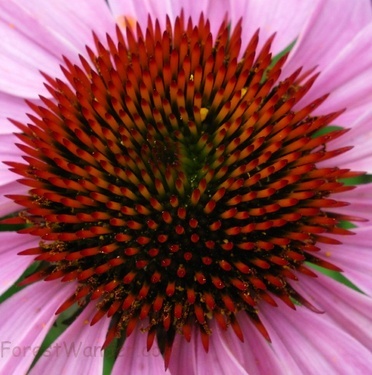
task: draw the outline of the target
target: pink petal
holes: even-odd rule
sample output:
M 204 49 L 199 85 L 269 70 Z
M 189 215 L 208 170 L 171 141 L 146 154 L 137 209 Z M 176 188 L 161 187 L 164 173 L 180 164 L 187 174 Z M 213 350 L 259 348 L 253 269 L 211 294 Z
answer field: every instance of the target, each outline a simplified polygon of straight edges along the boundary
M 25 374 L 33 361 L 42 342 L 56 318 L 54 314 L 59 305 L 72 293 L 75 288 L 74 283 L 66 284 L 62 284 L 59 282 L 39 282 L 29 286 L 12 296 L 0 305 L 0 314 L 2 321 L 0 327 L 0 334 L 2 346 L 2 354 L 0 364 L 0 372 L 3 374 Z
M 65 40 L 52 29 L 51 29 L 35 14 L 37 11 L 35 5 L 31 6 L 30 3 L 27 10 L 27 5 L 13 0 L 13 1 L 2 2 L 0 5 L 1 13 L 0 17 L 1 21 L 19 32 L 19 33 L 24 34 L 28 37 L 29 41 L 36 45 L 40 45 L 46 51 L 58 59 L 60 59 L 62 54 L 69 54 L 73 49 L 69 42 Z
M 338 194 L 333 196 L 338 200 L 349 203 L 348 206 L 332 209 L 326 210 L 330 212 L 334 212 L 354 217 L 358 217 L 363 218 L 369 220 L 365 222 L 358 221 L 353 223 L 358 226 L 370 226 L 372 221 L 372 193 L 370 184 L 365 184 L 363 185 L 358 185 L 356 189 Z
M 304 22 L 314 8 L 314 2 L 300 2 L 293 0 L 276 0 L 278 1 L 264 0 L 259 2 L 215 0 L 200 0 L 197 2 L 191 2 L 181 1 L 177 2 L 169 0 L 163 2 L 161 8 L 149 0 L 142 0 L 140 6 L 138 1 L 131 1 L 124 3 L 119 0 L 109 0 L 110 7 L 116 19 L 122 19 L 124 16 L 131 20 L 139 21 L 141 25 L 146 25 L 148 14 L 154 19 L 158 18 L 163 26 L 166 14 L 172 19 L 179 15 L 182 8 L 186 18 L 190 17 L 197 21 L 202 11 L 211 24 L 211 28 L 214 33 L 217 32 L 219 25 L 226 15 L 232 22 L 232 26 L 243 16 L 243 46 L 247 43 L 259 27 L 260 29 L 260 47 L 273 33 L 279 32 L 273 44 L 273 52 L 277 53 L 284 49 L 295 40 L 303 26 Z
M 53 76 L 60 75 L 59 65 L 60 61 L 40 46 L 33 42 L 25 35 L 20 32 L 10 24 L 1 19 L 0 24 L 0 33 L 2 36 L 2 57 L 0 61 L 0 91 L 17 96 L 28 98 L 37 98 L 37 94 L 47 94 L 47 91 L 43 85 L 39 69 L 40 69 Z M 7 2 L 0 2 L 0 13 L 1 11 L 1 5 Z
M 12 2 L 0 2 L 0 32 L 2 36 L 2 58 L 0 62 L 0 90 L 13 95 L 29 98 L 37 98 L 39 94 L 49 95 L 43 84 L 43 80 L 39 72 L 39 69 L 55 78 L 62 76 L 59 65 L 62 61 L 62 55 L 65 54 L 70 57 L 75 56 L 77 61 L 77 52 L 84 54 L 86 44 L 93 45 L 92 30 L 96 32 L 100 38 L 105 38 L 105 33 L 113 31 L 114 24 L 108 8 L 103 0 L 82 0 L 78 2 L 37 0 L 29 2 L 14 0 Z
M 350 125 L 350 131 L 345 135 L 329 143 L 330 148 L 335 149 L 347 146 L 353 146 L 353 148 L 347 152 L 338 156 L 338 157 L 322 163 L 323 166 L 334 166 L 335 163 L 343 168 L 348 168 L 354 170 L 372 173 L 372 147 L 371 149 L 372 141 L 372 132 L 371 128 L 372 118 L 372 111 L 370 110 L 365 112 Z M 372 85 L 371 87 L 371 93 L 372 91 Z
M 345 108 L 351 110 L 357 107 L 360 111 L 353 116 L 361 116 L 365 112 L 370 110 L 370 105 L 372 98 L 372 55 L 370 51 L 372 36 L 372 22 L 351 39 L 343 47 L 322 70 L 320 75 L 304 100 L 305 104 L 327 93 L 331 93 L 330 97 L 317 109 L 315 113 L 320 114 L 330 113 Z M 358 118 L 354 117 L 355 121 Z
M 4 196 L 6 194 L 27 194 L 28 188 L 15 181 L 0 186 L 0 211 L 2 216 L 5 216 L 14 213 L 23 209 L 23 207 L 15 203 L 10 199 Z
M 316 9 L 309 17 L 304 27 L 292 52 L 289 60 L 284 70 L 285 76 L 302 66 L 306 70 L 314 68 L 316 65 L 321 70 L 333 61 L 335 57 L 354 36 L 366 25 L 371 21 L 372 13 L 371 5 L 369 0 L 354 1 L 344 0 L 329 0 L 325 1 L 318 1 Z
M 0 275 L 0 295 L 13 285 L 26 270 L 33 260 L 32 256 L 23 256 L 17 255 L 18 252 L 30 248 L 37 247 L 39 243 L 38 239 L 29 235 L 22 235 L 15 232 L 1 232 L 0 255 L 0 263 L 2 267 Z
M 149 14 L 153 21 L 158 20 L 163 27 L 165 24 L 165 18 L 167 14 L 172 21 L 179 14 L 174 15 L 172 11 L 172 2 L 168 0 L 163 1 L 161 6 L 157 3 L 150 0 L 141 0 L 137 1 L 131 0 L 124 3 L 122 0 L 108 0 L 109 5 L 116 21 L 123 26 L 126 18 L 133 26 L 134 22 L 139 22 L 143 29 L 147 24 Z
M 155 375 L 170 374 L 169 370 L 165 371 L 164 366 L 164 359 L 155 341 L 150 351 L 147 351 L 147 334 L 142 332 L 136 328 L 132 334 L 126 339 L 122 348 L 116 360 L 112 371 L 112 375 L 120 375 L 126 372 L 131 374 L 146 375 Z
M 371 232 L 372 228 L 370 225 L 360 228 L 353 229 L 354 235 L 338 237 L 338 240 L 342 241 L 342 245 L 327 245 L 316 254 L 319 257 L 336 265 L 342 269 L 346 277 L 352 281 L 355 285 L 366 293 L 372 296 L 372 288 L 371 277 L 372 273 L 371 250 Z
M 369 140 L 371 131 L 370 127 L 372 119 L 372 111 L 370 110 L 363 113 L 351 123 L 350 123 L 348 128 L 350 129 L 346 135 L 338 138 L 329 143 L 334 148 L 344 147 L 345 146 L 356 145 L 364 147 L 369 144 Z
M 212 323 L 213 334 L 210 337 L 208 354 L 205 352 L 201 340 L 199 330 L 194 327 L 193 329 L 191 341 L 187 342 L 184 338 L 179 335 L 176 336 L 173 346 L 171 358 L 169 367 L 172 374 L 183 375 L 193 375 L 204 374 L 209 372 L 213 374 L 226 374 L 230 373 L 235 375 L 246 375 L 249 373 L 238 360 L 236 353 L 232 351 L 232 346 L 226 341 L 226 337 L 222 335 L 216 323 Z
M 153 22 L 157 19 L 163 27 L 165 24 L 165 16 L 169 15 L 172 20 L 173 18 L 171 1 L 167 0 L 163 1 L 161 6 L 157 3 L 150 0 L 128 1 L 125 3 L 119 0 L 109 0 L 109 5 L 116 20 L 121 20 L 122 23 L 125 20 L 122 18 L 127 18 L 129 22 L 139 22 L 143 28 L 147 25 L 148 16 L 151 15 Z
M 305 297 L 311 302 L 325 312 L 323 316 L 328 318 L 370 350 L 372 350 L 372 319 L 371 315 L 372 307 L 372 299 L 369 297 L 350 288 L 335 280 L 318 272 L 318 278 L 311 278 L 298 273 L 299 283 L 293 283 L 293 287 L 302 294 L 303 289 L 306 293 Z M 301 285 L 301 291 L 298 289 Z
M 9 171 L 9 167 L 3 163 L 5 161 L 20 162 L 24 161 L 21 156 L 21 152 L 15 145 L 16 142 L 19 142 L 18 138 L 13 134 L 0 134 L 0 166 L 1 184 L 4 185 L 8 183 L 13 182 L 20 177 L 13 172 Z
M 4 4 L 5 9 L 8 10 L 8 17 L 12 17 L 12 20 L 15 26 L 24 30 L 29 37 L 37 41 L 45 47 L 46 42 L 45 38 L 56 40 L 58 44 L 46 46 L 55 53 L 58 58 L 65 53 L 73 52 L 75 54 L 85 52 L 85 45 L 92 43 L 92 30 L 101 38 L 105 40 L 106 32 L 113 32 L 113 18 L 107 5 L 104 0 L 79 0 L 74 2 L 59 0 L 50 1 L 46 0 L 34 0 L 31 2 L 26 2 L 22 0 L 12 0 L 10 5 Z M 36 27 L 31 28 L 31 25 Z M 50 36 L 46 31 L 49 31 Z
M 282 366 L 281 362 L 273 351 L 269 344 L 258 331 L 254 326 L 246 313 L 243 312 L 238 315 L 238 320 L 244 336 L 244 344 L 239 340 L 230 326 L 226 331 L 220 331 L 221 345 L 229 347 L 230 350 L 247 372 L 250 375 L 273 374 L 279 374 L 281 370 Z
M 282 374 L 300 374 L 304 375 L 321 374 L 333 375 L 346 374 L 368 374 L 372 365 L 372 354 L 369 350 L 338 326 L 324 318 L 322 314 L 317 314 L 301 307 L 295 311 L 282 304 L 277 308 L 262 304 L 260 308 L 260 316 L 272 339 L 272 347 L 279 357 L 284 358 L 287 368 L 283 368 Z M 290 356 L 296 365 L 291 370 L 291 363 L 287 360 Z
M 259 49 L 264 44 L 269 37 L 276 33 L 272 48 L 273 53 L 276 54 L 288 47 L 298 36 L 303 28 L 306 21 L 314 11 L 317 1 L 278 0 L 266 0 L 254 1 L 231 1 L 231 11 L 232 23 L 235 24 L 241 17 L 243 20 L 243 46 L 247 44 L 254 33 L 260 28 L 260 36 Z
M 103 371 L 103 363 L 104 353 L 102 349 L 102 345 L 105 339 L 110 320 L 106 318 L 101 319 L 96 325 L 90 326 L 89 322 L 97 311 L 95 304 L 90 304 L 49 348 L 45 352 L 40 358 L 32 369 L 30 374 L 40 375 L 57 373 L 60 374 L 78 374 L 101 375 Z
M 26 113 L 31 111 L 25 102 L 23 98 L 6 94 L 7 93 L 0 92 L 0 134 L 8 134 L 19 131 L 8 119 L 9 118 L 17 120 L 21 122 L 28 122 L 29 118 L 27 117 Z
M 20 161 L 22 160 L 21 155 L 20 157 L 21 152 L 17 146 L 16 147 L 15 143 L 20 143 L 19 139 L 13 134 L 0 134 L 0 160 L 1 160 L 11 159 L 11 161 Z
M 372 150 L 360 150 L 359 152 L 355 152 L 354 154 L 355 158 L 356 159 L 348 163 L 345 163 L 345 167 L 351 169 L 351 170 L 367 172 L 368 173 L 372 173 Z M 363 154 L 366 153 L 367 155 Z
M 340 115 L 334 122 L 335 123 L 340 126 L 342 126 L 348 128 L 361 116 L 366 112 L 368 112 L 368 110 L 365 105 L 357 106 L 353 105 L 351 108 L 347 108 L 347 110 Z
M 196 353 L 198 344 L 201 345 L 199 341 L 200 339 L 196 331 L 193 327 L 192 333 L 192 337 L 189 343 L 182 336 L 177 334 L 174 341 L 171 355 L 170 359 L 169 368 L 172 374 L 177 374 L 181 375 L 188 374 L 192 375 L 196 374 L 197 362 L 197 357 Z
M 0 174 L 2 179 L 2 183 L 5 184 L 14 184 L 17 178 L 18 178 L 13 172 L 9 171 L 7 166 L 1 162 L 0 163 Z M 8 157 L 4 160 L 9 161 L 9 159 Z M 9 192 L 10 191 L 6 192 L 9 193 Z
M 234 6 L 234 2 L 230 0 L 198 0 L 197 2 L 185 1 L 174 1 L 168 0 L 171 4 L 172 9 L 173 19 L 178 16 L 183 9 L 186 21 L 190 16 L 196 24 L 202 12 L 205 19 L 209 20 L 211 26 L 211 30 L 212 34 L 216 35 L 222 22 L 226 19 L 226 15 L 229 21 L 230 20 L 231 14 L 231 10 Z
M 142 25 L 146 25 L 149 12 L 149 6 L 148 1 L 141 0 L 136 2 L 132 0 L 124 2 L 120 0 L 108 0 L 109 7 L 115 19 L 119 24 L 122 17 L 126 17 L 130 21 L 138 21 Z
M 121 24 L 125 23 L 125 17 L 129 22 L 138 21 L 143 28 L 147 25 L 148 15 L 151 15 L 153 22 L 158 19 L 163 28 L 165 25 L 166 16 L 168 15 L 170 19 L 174 21 L 176 17 L 180 15 L 182 9 L 186 20 L 190 17 L 193 19 L 194 23 L 198 21 L 202 11 L 205 17 L 209 19 L 211 23 L 211 30 L 216 33 L 225 16 L 229 13 L 230 5 L 230 1 L 222 0 L 200 0 L 196 2 L 176 1 L 166 0 L 162 2 L 162 7 L 155 2 L 150 0 L 132 1 L 123 2 L 119 0 L 109 0 L 109 5 L 118 23 Z

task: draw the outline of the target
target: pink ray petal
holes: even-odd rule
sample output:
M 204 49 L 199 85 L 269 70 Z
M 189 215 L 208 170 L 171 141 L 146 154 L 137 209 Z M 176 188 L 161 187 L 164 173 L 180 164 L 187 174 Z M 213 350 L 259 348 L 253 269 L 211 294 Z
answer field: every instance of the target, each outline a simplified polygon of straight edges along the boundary
M 243 17 L 243 45 L 247 44 L 255 32 L 260 28 L 260 35 L 259 48 L 261 48 L 268 38 L 276 33 L 272 48 L 273 54 L 277 54 L 287 48 L 290 44 L 294 42 L 303 28 L 306 21 L 313 12 L 319 1 L 274 0 L 263 0 L 259 1 L 231 1 L 231 15 L 233 24 Z
M 311 89 L 304 99 L 304 104 L 309 103 L 324 94 L 331 93 L 329 97 L 314 113 L 321 114 L 330 113 L 345 108 L 349 110 L 356 108 L 359 110 L 355 115 L 355 120 L 365 112 L 370 110 L 370 105 L 372 98 L 372 55 L 370 52 L 370 42 L 372 38 L 372 23 L 362 29 L 352 38 L 343 47 L 321 71 L 320 75 Z
M 330 148 L 335 149 L 347 146 L 354 146 L 351 150 L 338 156 L 338 157 L 320 164 L 324 166 L 333 166 L 336 164 L 344 168 L 372 173 L 372 151 L 370 141 L 372 134 L 371 126 L 372 120 L 372 110 L 364 112 L 362 115 L 349 125 L 350 131 L 345 135 L 329 143 Z M 372 84 L 371 86 L 371 94 L 372 92 Z
M 108 0 L 109 8 L 110 8 L 116 22 L 120 23 L 120 21 L 123 21 L 123 17 L 126 17 L 130 22 L 134 21 L 138 21 L 142 25 L 146 24 L 149 12 L 149 6 L 146 1 L 141 0 L 138 7 L 139 2 L 136 2 L 132 0 L 128 1 L 125 3 L 119 0 Z
M 44 23 L 42 21 L 35 13 L 37 12 L 35 5 L 27 7 L 26 5 L 16 1 L 7 1 L 0 4 L 1 13 L 0 18 L 3 23 L 10 25 L 20 33 L 26 35 L 30 42 L 40 47 L 50 54 L 60 60 L 62 54 L 67 55 L 71 53 L 74 49 L 68 40 L 64 39 Z
M 144 28 L 147 24 L 149 14 L 154 22 L 157 18 L 161 25 L 165 26 L 165 17 L 168 15 L 172 21 L 178 14 L 173 14 L 173 7 L 179 7 L 177 5 L 189 7 L 185 2 L 178 2 L 175 4 L 168 0 L 163 1 L 160 8 L 157 3 L 150 0 L 143 0 L 137 1 L 131 0 L 124 3 L 119 0 L 109 0 L 108 2 L 115 19 L 122 25 L 126 18 L 132 25 L 138 21 Z M 198 8 L 199 8 L 200 3 L 193 4 Z
M 59 67 L 60 60 L 37 44 L 31 42 L 28 37 L 20 32 L 11 25 L 3 20 L 0 20 L 0 33 L 2 36 L 2 57 L 0 61 L 0 91 L 17 96 L 25 98 L 37 98 L 39 94 L 48 95 L 47 91 L 43 85 L 39 69 L 40 69 L 53 76 L 61 75 Z M 28 53 L 23 52 L 28 51 Z
M 13 0 L 8 4 L 2 5 L 7 12 L 7 17 L 13 17 L 11 20 L 15 26 L 25 32 L 32 39 L 40 42 L 44 47 L 53 50 L 53 46 L 57 48 L 54 52 L 57 57 L 70 51 L 74 53 L 85 53 L 85 45 L 92 43 L 92 29 L 100 38 L 104 39 L 107 32 L 113 31 L 113 18 L 105 1 L 99 0 L 80 0 L 73 2 L 58 0 L 52 2 L 47 0 L 35 0 L 31 2 L 27 2 L 20 0 Z M 52 45 L 46 46 L 43 38 L 50 38 L 59 42 L 57 46 Z M 29 24 L 22 24 L 23 18 L 36 27 L 31 28 Z M 49 31 L 50 36 L 46 31 Z
M 0 134 L 0 168 L 1 180 L 0 184 L 4 185 L 13 182 L 19 178 L 19 176 L 13 172 L 10 171 L 8 166 L 3 163 L 4 161 L 19 162 L 25 161 L 22 159 L 21 152 L 15 144 L 19 139 L 13 134 Z
M 372 353 L 364 346 L 336 324 L 330 322 L 321 315 L 299 306 L 295 311 L 282 304 L 275 310 L 270 306 L 262 304 L 260 308 L 260 316 L 271 337 L 273 350 L 282 358 L 290 356 L 300 370 L 302 375 L 323 374 L 331 375 L 348 374 L 368 374 L 372 364 Z M 282 374 L 299 374 L 298 369 L 294 367 L 293 371 L 283 370 Z
M 0 295 L 16 282 L 16 281 L 23 273 L 32 262 L 32 257 L 24 256 L 17 255 L 18 252 L 30 248 L 37 247 L 39 243 L 38 239 L 29 235 L 20 235 L 15 232 L 1 232 L 2 239 L 0 246 L 0 270 L 1 268 L 0 277 Z
M 0 373 L 5 374 L 25 374 L 33 361 L 42 342 L 56 318 L 54 314 L 59 305 L 72 293 L 75 288 L 74 283 L 66 284 L 62 284 L 59 282 L 39 282 L 29 286 L 12 296 L 0 305 L 0 314 L 2 321 L 0 327 L 0 334 L 2 345 L 2 354 L 0 364 Z
M 7 119 L 10 118 L 18 121 L 28 123 L 29 119 L 26 114 L 31 111 L 30 110 L 24 99 L 17 96 L 10 95 L 0 91 L 0 134 L 9 134 L 20 130 Z M 35 104 L 42 102 L 36 99 Z
M 126 371 L 130 373 L 141 375 L 171 375 L 170 371 L 164 369 L 164 359 L 155 341 L 150 351 L 147 351 L 147 334 L 140 331 L 140 329 L 135 329 L 133 333 L 126 339 L 122 348 L 119 353 L 112 371 L 112 375 L 119 375 Z
M 372 298 L 354 290 L 321 273 L 317 272 L 318 278 L 311 278 L 298 272 L 299 283 L 291 283 L 293 287 L 308 299 L 308 301 L 324 312 L 324 317 L 335 323 L 370 350 L 372 350 L 372 319 L 371 315 L 372 307 Z
M 0 186 L 0 211 L 2 216 L 5 216 L 14 213 L 23 209 L 23 207 L 15 203 L 10 199 L 4 196 L 6 194 L 14 194 L 19 195 L 27 194 L 28 188 L 25 186 L 15 181 Z
M 165 27 L 165 21 L 167 14 L 173 22 L 176 17 L 180 15 L 182 9 L 186 20 L 190 17 L 193 19 L 194 23 L 198 21 L 201 13 L 210 20 L 212 32 L 216 33 L 220 24 L 224 18 L 229 13 L 231 1 L 221 0 L 200 0 L 196 2 L 177 1 L 167 0 L 163 1 L 160 8 L 158 4 L 151 0 L 129 1 L 125 3 L 119 0 L 109 0 L 109 5 L 119 25 L 124 23 L 126 16 L 130 22 L 137 21 L 144 27 L 147 25 L 148 15 L 151 15 L 153 22 L 158 19 L 161 26 Z
M 336 125 L 341 126 L 346 128 L 350 128 L 351 124 L 353 124 L 361 115 L 362 117 L 365 112 L 368 112 L 368 107 L 367 109 L 365 105 L 362 105 L 358 106 L 354 104 L 353 107 L 349 108 L 338 117 L 337 118 L 334 122 Z
M 59 65 L 62 61 L 62 54 L 78 59 L 77 52 L 85 54 L 85 44 L 93 45 L 92 29 L 103 39 L 106 32 L 112 32 L 114 27 L 113 19 L 105 2 L 100 0 L 80 0 L 74 3 L 60 0 L 55 1 L 39 0 L 28 2 L 15 0 L 0 3 L 0 32 L 2 36 L 2 58 L 0 62 L 0 90 L 7 93 L 27 98 L 37 98 L 39 94 L 48 96 L 48 92 L 43 85 L 43 80 L 39 72 L 41 70 L 53 77 L 62 77 Z
M 187 342 L 183 337 L 177 335 L 174 342 L 169 367 L 172 374 L 183 375 L 194 375 L 207 373 L 220 374 L 226 374 L 247 375 L 248 371 L 239 361 L 240 358 L 232 350 L 234 343 L 230 344 L 226 341 L 226 336 L 221 333 L 215 322 L 212 322 L 213 332 L 209 340 L 209 351 L 206 353 L 202 344 L 199 330 L 194 327 L 192 334 L 191 341 Z M 239 339 L 230 337 L 228 339 L 235 340 Z
M 102 349 L 102 344 L 104 343 L 109 323 L 109 319 L 105 318 L 101 319 L 98 323 L 91 327 L 89 323 L 97 310 L 94 304 L 90 304 L 63 333 L 45 352 L 40 358 L 32 369 L 30 373 L 36 375 L 51 374 L 55 372 L 59 374 L 78 374 L 101 375 L 103 371 L 103 365 L 104 353 Z
M 317 65 L 321 71 L 329 64 L 333 62 L 334 58 L 357 33 L 372 20 L 372 12 L 371 5 L 369 0 L 364 0 L 353 2 L 346 0 L 330 0 L 328 1 L 319 1 L 315 10 L 310 17 L 307 17 L 306 23 L 290 56 L 290 58 L 284 70 L 283 75 L 286 76 L 302 65 L 305 70 L 312 69 Z
M 244 344 L 239 340 L 230 326 L 226 331 L 221 331 L 215 322 L 214 327 L 213 336 L 216 331 L 219 337 L 215 338 L 219 340 L 222 347 L 228 347 L 241 365 L 242 365 L 249 375 L 274 374 L 279 374 L 283 366 L 280 360 L 273 351 L 269 344 L 258 331 L 244 311 L 238 315 L 238 320 L 244 336 Z M 214 339 L 212 335 L 211 339 Z
M 13 134 L 0 134 L 0 160 L 7 160 L 11 161 L 20 162 L 22 161 L 21 152 L 17 146 L 16 147 L 15 143 L 20 143 L 19 139 Z
M 209 20 L 211 27 L 211 32 L 215 35 L 218 31 L 220 25 L 227 16 L 227 19 L 230 20 L 233 7 L 240 2 L 233 2 L 230 0 L 203 0 L 195 2 L 184 1 L 180 1 L 176 2 L 170 0 L 173 15 L 173 19 L 178 16 L 183 9 L 186 21 L 190 17 L 196 22 L 198 21 L 201 13 L 203 13 L 205 18 Z
M 325 245 L 317 254 L 317 256 L 338 266 L 344 271 L 345 276 L 351 280 L 355 285 L 366 293 L 372 296 L 372 288 L 371 277 L 372 273 L 371 250 L 371 232 L 372 228 L 370 224 L 369 226 L 353 229 L 353 232 L 357 235 L 351 236 L 342 236 L 342 238 L 338 237 L 337 239 L 342 241 L 342 245 Z
M 362 226 L 370 226 L 372 222 L 372 192 L 370 184 L 366 184 L 362 185 L 359 185 L 353 190 L 348 191 L 334 195 L 334 197 L 341 201 L 350 203 L 349 205 L 344 207 L 329 209 L 326 211 L 338 213 L 345 215 L 367 219 L 367 221 L 363 222 L 355 222 L 353 223 L 359 227 Z

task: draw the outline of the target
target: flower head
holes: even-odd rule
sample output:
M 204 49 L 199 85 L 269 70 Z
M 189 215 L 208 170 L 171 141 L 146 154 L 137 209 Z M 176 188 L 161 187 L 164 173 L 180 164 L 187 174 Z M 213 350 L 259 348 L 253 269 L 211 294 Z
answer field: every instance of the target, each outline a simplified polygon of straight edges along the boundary
M 362 357 L 348 364 L 350 368 L 362 368 L 371 348 L 359 323 L 354 331 L 340 329 L 337 306 L 323 305 L 319 289 L 326 286 L 331 293 L 341 287 L 313 271 L 312 265 L 339 272 L 348 268 L 339 258 L 352 233 L 340 225 L 346 221 L 365 226 L 364 211 L 352 213 L 346 208 L 348 200 L 362 200 L 361 189 L 354 189 L 345 179 L 362 176 L 371 151 L 352 150 L 347 129 L 330 125 L 349 125 L 353 141 L 368 143 L 359 136 L 361 128 L 366 130 L 366 110 L 363 104 L 345 103 L 337 97 L 337 88 L 323 82 L 352 54 L 352 49 L 361 50 L 370 31 L 370 16 L 361 16 L 368 3 L 361 1 L 356 12 L 360 24 L 347 40 L 352 40 L 335 63 L 320 58 L 318 69 L 303 60 L 312 34 L 295 22 L 286 39 L 275 29 L 279 40 L 286 48 L 298 36 L 294 47 L 277 55 L 276 34 L 258 30 L 248 34 L 249 13 L 261 8 L 253 2 L 239 2 L 238 9 L 247 11 L 237 20 L 234 4 L 224 3 L 227 13 L 209 14 L 208 0 L 192 10 L 171 8 L 154 19 L 147 7 L 145 16 L 138 11 L 122 13 L 120 1 L 110 3 L 117 18 L 100 27 L 92 27 L 93 37 L 84 39 L 86 50 L 66 54 L 61 64 L 62 76 L 43 73 L 46 91 L 37 100 L 27 100 L 29 121 L 12 118 L 18 140 L 10 147 L 15 156 L 5 160 L 11 171 L 23 176 L 9 185 L 18 189 L 16 195 L 8 190 L 6 195 L 14 201 L 9 212 L 19 211 L 2 223 L 24 227 L 7 238 L 23 238 L 26 245 L 6 257 L 34 258 L 35 266 L 20 285 L 30 285 L 3 304 L 11 304 L 29 291 L 36 290 L 32 304 L 52 298 L 42 312 L 52 324 L 51 311 L 79 315 L 63 335 L 65 342 L 101 339 L 100 345 L 107 348 L 115 337 L 121 339 L 123 357 L 135 372 L 145 356 L 140 350 L 158 348 L 159 356 L 146 361 L 145 369 L 153 365 L 162 373 L 161 361 L 173 373 L 196 372 L 213 359 L 213 353 L 225 353 L 227 363 L 214 369 L 223 373 L 248 373 L 277 372 L 276 365 L 294 351 L 285 368 L 293 372 L 308 364 L 297 360 L 296 352 L 284 334 L 288 329 L 294 338 L 304 324 L 319 324 L 319 336 L 332 328 L 340 341 L 349 337 L 354 345 L 350 350 L 340 344 L 337 356 L 358 351 Z M 247 347 L 261 362 L 256 369 L 231 347 Z M 178 359 L 190 351 L 195 354 L 193 367 L 179 368 Z M 46 371 L 51 364 L 44 354 L 33 369 Z M 314 21 L 324 5 L 316 5 L 310 22 L 322 25 L 323 19 Z M 95 357 L 89 365 L 75 358 L 84 371 L 95 362 L 102 364 L 102 358 Z M 335 372 L 345 364 L 324 363 L 323 368 Z M 352 294 L 352 298 L 365 298 L 343 286 L 341 295 Z M 267 10 L 262 25 L 277 13 Z M 262 363 L 259 351 L 269 356 L 269 364 Z M 107 12 L 106 4 L 97 0 L 97 9 Z M 120 371 L 121 356 L 117 357 L 114 371 Z M 363 241 L 363 230 L 357 229 L 359 240 Z M 75 328 L 86 322 L 94 327 Z M 298 20 L 307 15 L 299 9 Z M 7 366 L 15 366 L 10 355 Z M 37 339 L 33 337 L 26 340 L 30 345 Z M 362 88 L 371 94 L 368 83 Z M 274 352 L 268 355 L 271 340 Z M 367 296 L 364 304 L 372 305 Z M 317 313 L 329 314 L 323 319 Z M 312 348 L 315 358 L 320 353 Z

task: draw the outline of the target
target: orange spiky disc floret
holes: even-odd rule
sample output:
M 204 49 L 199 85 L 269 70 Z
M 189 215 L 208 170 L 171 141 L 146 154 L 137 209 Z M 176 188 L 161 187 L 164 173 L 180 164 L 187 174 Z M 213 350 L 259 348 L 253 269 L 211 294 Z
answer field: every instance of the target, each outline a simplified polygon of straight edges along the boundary
M 200 328 L 203 345 L 208 350 L 209 321 L 214 318 L 223 330 L 230 325 L 239 338 L 244 340 L 235 314 L 245 311 L 263 335 L 269 337 L 257 314 L 259 303 L 265 301 L 275 306 L 274 295 L 293 307 L 293 300 L 311 307 L 286 281 L 296 279 L 293 270 L 313 275 L 305 265 L 306 261 L 337 270 L 335 266 L 316 258 L 317 242 L 337 243 L 326 234 L 348 234 L 337 226 L 342 216 L 326 211 L 345 204 L 328 196 L 348 189 L 339 179 L 355 175 L 346 169 L 317 167 L 317 163 L 338 155 L 348 149 L 328 150 L 327 143 L 346 132 L 340 129 L 318 136 L 318 131 L 331 123 L 340 113 L 314 117 L 311 112 L 325 100 L 326 95 L 303 108 L 298 104 L 317 77 L 299 69 L 283 81 L 278 81 L 286 55 L 273 64 L 270 47 L 273 38 L 269 39 L 257 55 L 258 32 L 241 53 L 241 24 L 230 32 L 229 23 L 223 23 L 215 39 L 202 15 L 197 26 L 181 17 L 161 31 L 158 21 L 153 25 L 150 19 L 146 30 L 127 28 L 124 35 L 117 29 L 117 43 L 107 36 L 107 48 L 95 37 L 96 53 L 87 47 L 90 62 L 82 57 L 80 67 L 65 59 L 63 71 L 67 81 L 46 77 L 48 90 L 54 99 L 42 98 L 44 106 L 29 105 L 33 111 L 29 125 L 17 123 L 25 164 L 8 163 L 14 171 L 24 177 L 21 182 L 30 187 L 29 195 L 11 197 L 26 208 L 12 223 L 27 222 L 28 226 L 20 232 L 41 237 L 40 246 L 22 253 L 36 256 L 40 269 L 23 282 L 60 279 L 65 282 L 75 280 L 79 285 L 75 293 L 61 305 L 60 312 L 77 302 L 82 306 L 94 299 L 98 305 L 92 324 L 107 315 L 113 319 L 106 343 L 116 336 L 129 335 L 142 319 L 148 321 L 148 348 L 156 336 L 167 362 L 176 332 L 190 340 L 193 324 Z

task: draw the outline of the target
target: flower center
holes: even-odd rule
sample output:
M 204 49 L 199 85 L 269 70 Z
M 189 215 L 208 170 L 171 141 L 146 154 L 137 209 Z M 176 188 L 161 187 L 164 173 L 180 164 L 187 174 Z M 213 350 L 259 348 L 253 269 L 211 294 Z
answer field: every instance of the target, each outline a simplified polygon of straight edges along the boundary
M 328 150 L 327 143 L 343 134 L 344 130 L 318 133 L 337 117 L 340 112 L 322 116 L 311 116 L 312 111 L 327 98 L 323 97 L 303 108 L 300 100 L 310 88 L 316 77 L 299 69 L 284 80 L 279 80 L 286 54 L 274 64 L 270 53 L 271 37 L 257 54 L 258 32 L 241 52 L 241 24 L 232 29 L 224 22 L 214 37 L 202 15 L 197 25 L 180 16 L 172 26 L 168 19 L 165 30 L 150 20 L 146 30 L 127 28 L 125 35 L 117 28 L 117 42 L 108 36 L 107 48 L 95 37 L 97 54 L 87 47 L 90 61 L 81 57 L 81 66 L 73 65 L 66 58 L 63 70 L 66 81 L 46 77 L 52 100 L 43 98 L 44 107 L 30 105 L 33 111 L 29 125 L 16 123 L 26 164 L 7 163 L 24 178 L 20 182 L 30 187 L 29 195 L 11 197 L 26 208 L 14 222 L 28 223 L 21 232 L 41 237 L 39 248 L 25 250 L 22 254 L 35 255 L 40 268 L 23 282 L 59 279 L 65 282 L 75 280 L 78 284 L 75 294 L 62 304 L 59 313 L 76 302 L 82 306 L 97 299 L 97 312 L 92 325 L 107 314 L 112 320 L 106 343 L 116 336 L 129 336 L 140 320 L 147 320 L 148 348 L 156 337 L 168 361 L 175 334 L 180 333 L 190 340 L 192 326 L 199 326 L 204 347 L 208 349 L 209 321 L 214 318 L 223 329 L 231 326 L 239 338 L 244 339 L 235 315 L 241 311 L 246 312 L 264 336 L 269 338 L 256 313 L 263 300 L 275 306 L 274 295 L 293 307 L 296 302 L 312 307 L 286 280 L 297 280 L 294 271 L 314 275 L 303 263 L 308 262 L 332 269 L 338 268 L 317 258 L 317 243 L 337 243 L 323 233 L 346 234 L 337 224 L 345 217 L 326 211 L 345 204 L 329 198 L 330 194 L 347 190 L 339 179 L 354 175 L 346 170 L 316 166 L 320 162 L 331 158 L 348 149 Z

